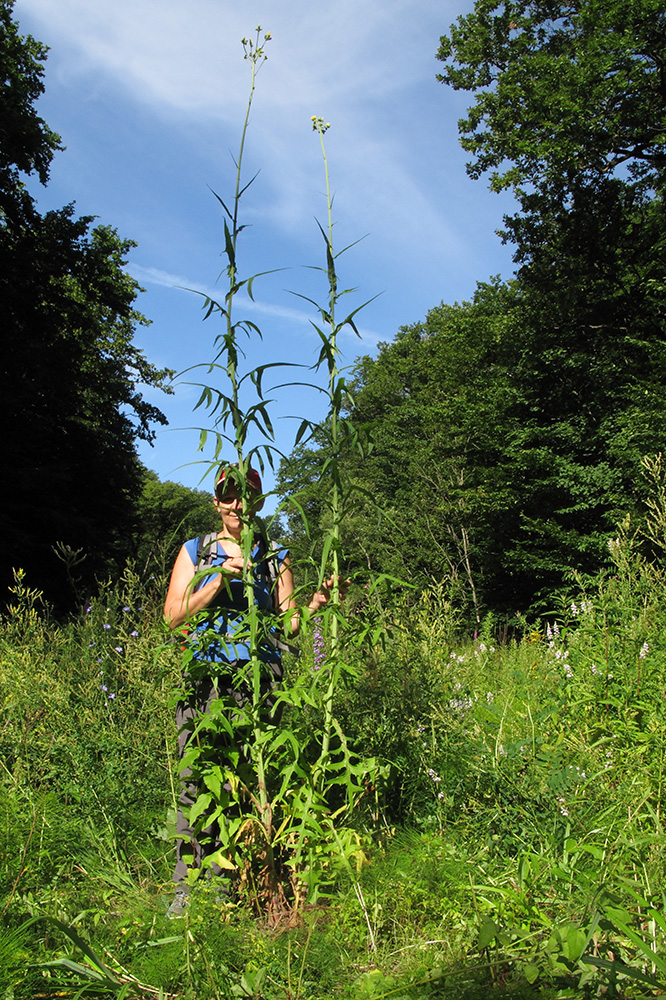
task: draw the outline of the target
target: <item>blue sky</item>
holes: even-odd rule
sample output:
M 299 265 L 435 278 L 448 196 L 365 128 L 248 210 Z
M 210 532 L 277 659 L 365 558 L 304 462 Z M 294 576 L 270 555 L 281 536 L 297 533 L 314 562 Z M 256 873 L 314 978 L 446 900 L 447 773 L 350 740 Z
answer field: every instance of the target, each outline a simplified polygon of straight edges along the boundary
M 466 176 L 456 125 L 471 99 L 436 82 L 438 39 L 458 15 L 472 9 L 469 0 L 342 0 L 330 5 L 303 0 L 47 0 L 16 0 L 14 12 L 21 29 L 50 46 L 40 113 L 68 147 L 54 159 L 48 188 L 30 187 L 43 209 L 75 202 L 78 214 L 90 214 L 137 242 L 128 268 L 146 290 L 137 306 L 153 323 L 135 338 L 152 363 L 179 371 L 211 360 L 217 321 L 202 322 L 201 297 L 181 288 L 213 291 L 224 263 L 221 213 L 211 189 L 227 200 L 233 191 L 234 167 L 249 86 L 249 70 L 239 41 L 259 25 L 272 36 L 258 82 L 245 157 L 246 179 L 259 172 L 242 205 L 241 276 L 280 268 L 255 286 L 255 302 L 239 302 L 237 318 L 245 315 L 261 327 L 264 340 L 248 344 L 247 367 L 276 360 L 311 366 L 319 345 L 309 320 L 317 317 L 293 291 L 323 300 L 326 285 L 311 268 L 325 264 L 316 218 L 325 220 L 324 175 L 318 140 L 311 127 L 312 114 L 331 122 L 326 141 L 332 184 L 337 248 L 364 239 L 339 261 L 342 286 L 359 289 L 344 305 L 354 306 L 377 296 L 358 317 L 362 341 L 348 333 L 341 341 L 346 366 L 392 338 L 400 326 L 421 320 L 432 306 L 470 298 L 478 281 L 512 274 L 511 250 L 494 234 L 513 202 Z M 141 446 L 141 459 L 161 476 L 194 487 L 209 484 L 197 431 L 184 428 L 211 425 L 211 419 L 192 411 L 199 390 L 181 383 L 173 396 L 145 392 L 170 418 L 152 448 Z M 320 418 L 325 410 L 316 389 L 278 389 L 272 409 L 279 449 L 289 452 L 300 417 Z M 299 381 L 318 381 L 306 367 L 293 373 Z

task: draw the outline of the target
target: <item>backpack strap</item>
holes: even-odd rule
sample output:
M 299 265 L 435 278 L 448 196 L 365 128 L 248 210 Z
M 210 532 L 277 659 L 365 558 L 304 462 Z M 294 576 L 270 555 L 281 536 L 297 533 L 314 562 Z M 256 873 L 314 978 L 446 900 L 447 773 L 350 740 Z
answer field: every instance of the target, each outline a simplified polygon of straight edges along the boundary
M 217 553 L 217 532 L 210 532 L 199 537 L 198 542 L 197 550 L 196 573 L 211 566 Z
M 257 556 L 257 560 L 261 577 L 265 580 L 268 586 L 274 610 L 277 604 L 276 599 L 277 583 L 279 575 L 279 570 L 277 554 L 279 548 L 276 542 L 273 540 L 268 541 L 262 533 L 256 536 L 258 548 Z

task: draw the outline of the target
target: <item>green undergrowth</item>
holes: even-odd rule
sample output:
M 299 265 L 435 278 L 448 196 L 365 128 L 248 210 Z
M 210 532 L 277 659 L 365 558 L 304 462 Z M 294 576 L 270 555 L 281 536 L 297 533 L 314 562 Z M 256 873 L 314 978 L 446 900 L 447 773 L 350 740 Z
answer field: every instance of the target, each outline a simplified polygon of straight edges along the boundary
M 55 623 L 20 576 L 12 609 L 0 625 L 0 995 L 12 1000 L 40 997 L 285 998 L 326 998 L 639 997 L 662 995 L 666 981 L 663 808 L 666 659 L 663 580 L 627 527 L 611 545 L 612 564 L 599 578 L 572 581 L 572 596 L 502 645 L 490 619 L 475 638 L 463 638 L 441 589 L 393 602 L 389 611 L 349 607 L 349 635 L 374 616 L 383 620 L 365 644 L 348 644 L 350 683 L 338 693 L 334 712 L 355 753 L 379 758 L 378 778 L 367 787 L 356 818 L 360 850 L 332 876 L 323 899 L 266 927 L 241 902 L 218 895 L 214 881 L 200 884 L 181 920 L 165 919 L 172 892 L 175 733 L 170 698 L 178 679 L 179 651 L 161 629 L 159 602 L 129 570 L 118 587 L 106 587 L 69 623 Z M 311 637 L 290 671 L 315 670 Z M 326 670 L 326 651 L 318 643 L 316 669 Z

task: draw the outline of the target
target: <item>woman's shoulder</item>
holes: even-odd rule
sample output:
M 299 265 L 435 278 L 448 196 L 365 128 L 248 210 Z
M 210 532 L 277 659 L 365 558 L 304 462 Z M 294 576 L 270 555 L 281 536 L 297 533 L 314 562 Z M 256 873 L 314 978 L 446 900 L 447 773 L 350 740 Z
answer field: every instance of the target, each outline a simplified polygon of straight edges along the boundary
M 204 535 L 189 539 L 183 543 L 183 547 L 187 552 L 193 564 L 196 566 L 200 558 L 202 550 L 206 545 L 208 540 L 212 541 L 217 538 L 213 532 L 208 535 Z
M 187 553 L 191 560 L 193 564 L 196 564 L 197 559 L 198 539 L 190 539 L 184 542 L 182 547 Z
M 272 542 L 270 550 L 272 555 L 276 558 L 279 564 L 282 564 L 289 555 L 289 549 L 285 547 L 281 546 L 276 542 Z

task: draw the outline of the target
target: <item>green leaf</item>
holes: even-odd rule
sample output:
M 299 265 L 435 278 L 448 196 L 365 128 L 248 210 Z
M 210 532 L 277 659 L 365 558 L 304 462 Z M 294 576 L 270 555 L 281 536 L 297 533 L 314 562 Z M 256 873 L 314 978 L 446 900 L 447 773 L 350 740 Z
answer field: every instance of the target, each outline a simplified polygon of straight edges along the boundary
M 528 983 L 533 984 L 537 981 L 540 973 L 540 969 L 537 965 L 527 962 L 522 968 L 523 974 Z
M 580 960 L 582 963 L 611 972 L 614 976 L 621 975 L 634 980 L 645 983 L 655 988 L 666 989 L 666 985 L 663 981 L 659 981 L 643 972 L 618 960 L 611 961 L 591 955 L 583 955 Z
M 189 823 L 192 827 L 198 818 L 206 813 L 213 801 L 213 796 L 209 793 L 200 793 L 197 798 L 193 806 L 190 807 L 188 817 Z
M 567 929 L 566 936 L 563 942 L 563 952 L 568 959 L 572 962 L 577 961 L 581 956 L 585 948 L 587 941 L 587 935 L 580 929 L 572 926 Z
M 499 932 L 499 927 L 492 919 L 486 918 L 482 923 L 479 932 L 477 946 L 479 950 L 483 950 L 489 946 L 496 938 Z

